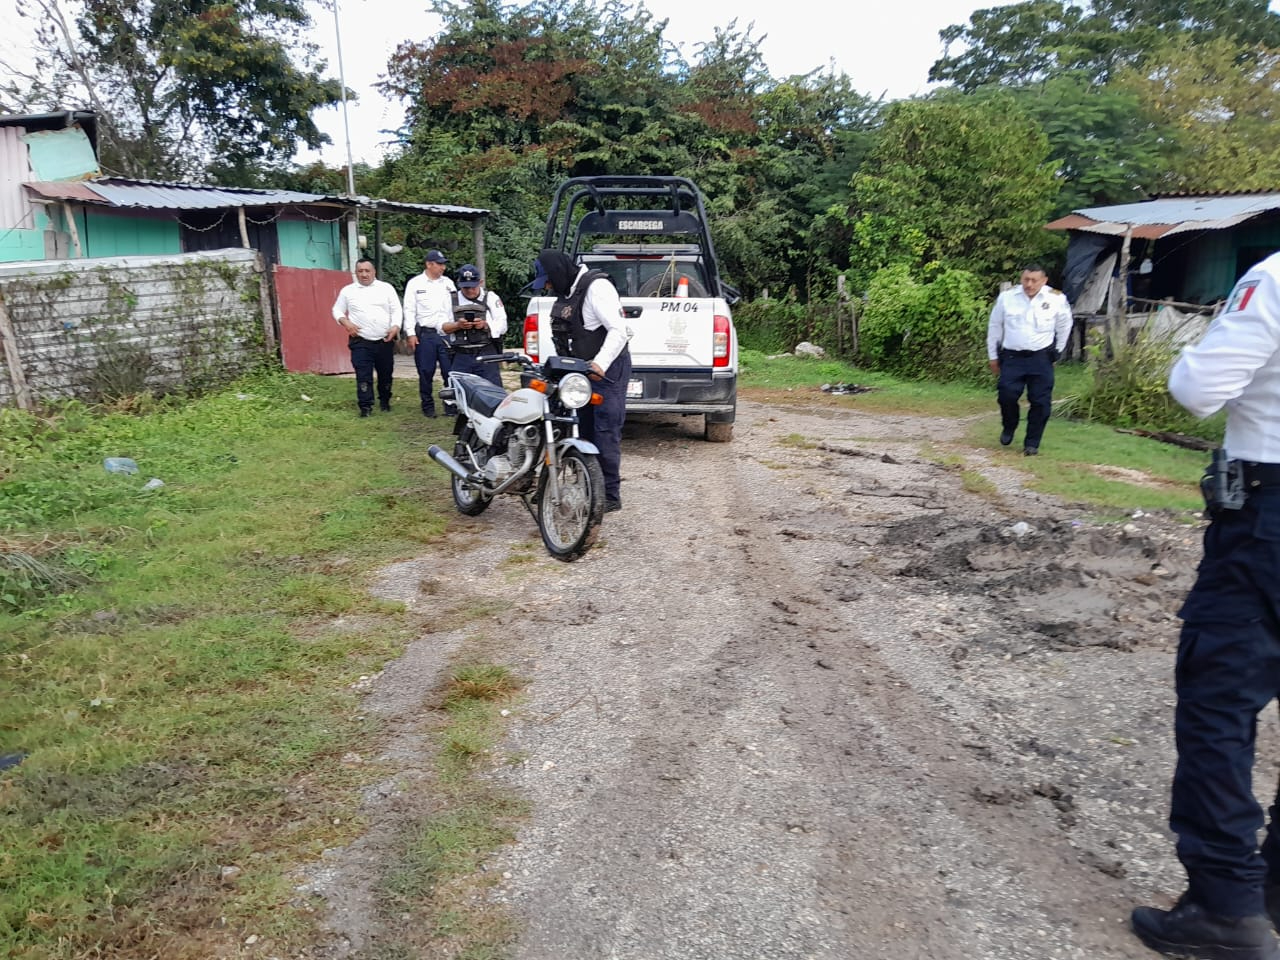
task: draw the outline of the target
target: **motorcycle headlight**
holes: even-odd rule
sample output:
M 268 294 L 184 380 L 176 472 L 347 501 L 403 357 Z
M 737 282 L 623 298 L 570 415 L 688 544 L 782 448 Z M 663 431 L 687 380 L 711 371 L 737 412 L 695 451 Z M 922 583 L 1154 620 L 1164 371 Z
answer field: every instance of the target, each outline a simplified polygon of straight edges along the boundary
M 567 408 L 576 409 L 583 407 L 590 402 L 592 391 L 589 380 L 583 374 L 573 373 L 565 376 L 560 382 L 558 389 L 558 396 L 560 400 Z

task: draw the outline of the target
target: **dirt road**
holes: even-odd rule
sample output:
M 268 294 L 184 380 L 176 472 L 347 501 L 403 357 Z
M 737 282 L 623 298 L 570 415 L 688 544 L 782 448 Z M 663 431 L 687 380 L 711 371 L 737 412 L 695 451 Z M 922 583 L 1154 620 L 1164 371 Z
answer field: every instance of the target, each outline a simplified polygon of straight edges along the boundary
M 1020 484 L 1018 449 L 996 452 L 965 446 L 962 422 L 742 404 L 733 444 L 704 444 L 693 420 L 632 422 L 624 443 L 624 511 L 607 516 L 602 541 L 582 561 L 567 565 L 542 557 L 504 568 L 517 604 L 487 625 L 529 687 L 502 749 L 522 759 L 491 774 L 527 798 L 533 811 L 518 840 L 487 867 L 502 878 L 491 894 L 521 921 L 516 960 L 833 960 L 1133 958 L 1152 956 L 1128 933 L 1127 914 L 1135 902 L 1168 903 L 1183 881 L 1164 823 L 1172 761 L 1172 665 L 1177 609 L 1199 559 L 1199 530 L 1185 518 L 1143 515 L 1100 525 L 1084 510 L 1028 493 Z M 460 638 L 435 634 L 384 673 L 369 696 L 371 709 L 407 719 L 423 678 Z M 506 502 L 474 521 L 464 544 L 465 569 L 489 569 L 537 536 L 518 504 Z M 369 940 L 369 917 L 349 907 L 333 923 L 354 950 Z M 412 603 L 413 565 L 400 565 L 379 589 Z M 349 892 L 361 883 L 359 852 L 333 860 L 339 886 Z M 1276 723 L 1268 717 L 1260 755 L 1277 758 Z M 984 476 L 996 492 L 966 493 L 965 471 Z M 1259 785 L 1274 781 L 1275 762 L 1259 768 Z

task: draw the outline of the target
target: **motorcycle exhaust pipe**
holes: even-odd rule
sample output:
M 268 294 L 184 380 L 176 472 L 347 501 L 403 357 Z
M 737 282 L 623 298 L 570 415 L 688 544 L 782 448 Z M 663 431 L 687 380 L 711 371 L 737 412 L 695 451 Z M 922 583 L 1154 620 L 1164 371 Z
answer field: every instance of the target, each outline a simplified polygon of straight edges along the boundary
M 461 480 L 475 483 L 475 479 L 469 471 L 453 457 L 437 445 L 431 445 L 428 449 L 428 455 L 435 461 L 444 467 Z

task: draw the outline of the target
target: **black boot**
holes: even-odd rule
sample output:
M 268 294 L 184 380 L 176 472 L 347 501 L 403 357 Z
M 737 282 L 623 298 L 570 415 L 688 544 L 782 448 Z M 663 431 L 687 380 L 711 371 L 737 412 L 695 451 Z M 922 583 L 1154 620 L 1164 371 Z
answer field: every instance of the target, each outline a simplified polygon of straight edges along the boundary
M 1265 906 L 1274 926 L 1280 931 L 1280 880 L 1269 879 L 1264 887 Z
M 1166 955 L 1204 960 L 1280 960 L 1280 954 L 1269 917 L 1262 914 L 1239 917 L 1225 917 L 1209 913 L 1185 896 L 1169 911 L 1148 907 L 1137 907 L 1132 914 L 1132 926 L 1135 933 L 1148 947 Z

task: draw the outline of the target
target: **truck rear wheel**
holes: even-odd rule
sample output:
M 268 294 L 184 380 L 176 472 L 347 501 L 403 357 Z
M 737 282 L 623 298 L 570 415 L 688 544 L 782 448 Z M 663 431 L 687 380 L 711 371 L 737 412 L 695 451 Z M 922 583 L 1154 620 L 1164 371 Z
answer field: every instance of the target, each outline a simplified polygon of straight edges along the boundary
M 730 421 L 713 421 L 710 415 L 706 416 L 704 433 L 706 441 L 714 443 L 725 443 L 731 441 L 734 423 Z

